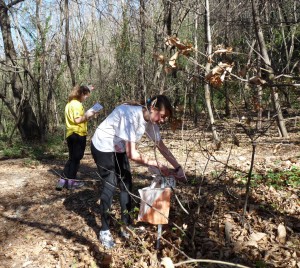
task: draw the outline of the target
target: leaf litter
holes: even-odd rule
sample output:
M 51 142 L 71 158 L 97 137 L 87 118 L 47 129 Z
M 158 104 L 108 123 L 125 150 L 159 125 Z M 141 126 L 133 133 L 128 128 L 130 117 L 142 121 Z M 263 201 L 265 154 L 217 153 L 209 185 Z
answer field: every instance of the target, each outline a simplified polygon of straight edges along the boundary
M 55 191 L 57 175 L 53 170 L 60 171 L 64 163 L 60 161 L 49 160 L 30 167 L 21 160 L 15 161 L 6 160 L 1 162 L 0 219 L 0 259 L 1 267 L 161 267 L 172 267 L 172 263 L 177 264 L 190 258 L 220 260 L 245 265 L 249 267 L 300 267 L 300 220 L 299 187 L 286 186 L 278 189 L 266 183 L 260 183 L 252 187 L 247 214 L 242 218 L 245 193 L 245 188 L 242 177 L 248 172 L 251 151 L 245 140 L 240 140 L 240 146 L 233 149 L 228 162 L 229 145 L 225 143 L 219 149 L 214 151 L 207 140 L 204 148 L 204 138 L 194 133 L 189 133 L 184 137 L 194 137 L 183 139 L 179 133 L 169 138 L 169 132 L 165 133 L 167 143 L 181 163 L 185 163 L 185 169 L 189 180 L 188 184 L 180 183 L 174 191 L 189 215 L 182 210 L 173 195 L 168 225 L 164 225 L 160 249 L 156 250 L 157 227 L 144 223 L 135 223 L 134 231 L 137 235 L 133 236 L 127 241 L 117 238 L 121 222 L 117 198 L 114 199 L 112 210 L 112 232 L 118 245 L 111 250 L 105 250 L 98 241 L 98 234 L 100 230 L 99 201 L 99 189 L 101 183 L 97 182 L 97 171 L 88 151 L 81 163 L 79 177 L 87 182 L 84 188 L 72 192 L 64 190 L 60 192 Z M 288 143 L 279 143 L 274 153 L 274 147 L 266 140 L 259 145 L 255 163 L 255 171 L 281 170 L 299 166 L 299 144 L 292 140 Z M 150 184 L 151 179 L 145 168 L 132 164 L 135 191 Z M 147 146 L 140 146 L 145 154 L 152 153 Z M 197 263 L 188 263 L 179 267 L 197 267 Z M 210 267 L 224 267 L 213 263 Z M 137 199 L 134 206 L 139 207 Z M 294 141 L 299 137 L 295 136 Z

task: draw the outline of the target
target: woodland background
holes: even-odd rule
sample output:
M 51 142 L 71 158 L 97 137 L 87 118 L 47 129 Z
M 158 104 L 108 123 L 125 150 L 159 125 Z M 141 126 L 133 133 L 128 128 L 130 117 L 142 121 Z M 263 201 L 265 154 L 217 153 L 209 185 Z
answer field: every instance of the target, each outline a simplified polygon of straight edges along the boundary
M 31 166 L 33 161 L 50 161 L 54 157 L 62 162 L 46 163 L 53 169 L 59 170 L 65 159 L 66 147 L 64 143 L 64 108 L 70 91 L 75 84 L 92 84 L 95 88 L 85 105 L 86 109 L 97 101 L 104 105 L 104 110 L 96 120 L 90 122 L 89 129 L 90 135 L 106 115 L 119 103 L 130 100 L 144 100 L 156 94 L 164 94 L 170 97 L 175 111 L 175 118 L 162 129 L 170 146 L 185 165 L 189 181 L 179 194 L 196 218 L 191 218 L 193 227 L 186 236 L 192 241 L 192 257 L 222 259 L 255 267 L 300 267 L 299 254 L 299 154 L 300 40 L 300 2 L 296 0 L 254 0 L 248 1 L 222 0 L 162 0 L 123 0 L 119 1 L 105 0 L 60 1 L 50 0 L 24 0 L 6 1 L 0 0 L 0 25 L 1 29 L 0 56 L 0 141 L 2 158 L 31 158 L 24 162 Z M 14 195 L 16 204 L 12 205 L 11 196 L 7 193 L 1 207 L 7 222 L 24 201 Z M 218 223 L 206 226 L 201 214 L 203 210 L 217 212 L 208 204 L 208 200 L 215 204 L 222 203 Z M 157 267 L 159 262 L 147 253 L 131 260 L 137 267 Z M 75 255 L 78 266 L 103 266 L 103 259 L 95 257 L 92 249 L 88 259 Z M 254 223 L 260 226 L 255 232 L 249 228 L 244 229 L 248 219 L 253 220 L 253 211 L 258 208 L 268 213 L 268 220 L 264 221 L 256 215 Z M 219 246 L 233 241 L 241 243 L 242 239 L 247 240 L 247 248 L 234 246 L 228 252 Z M 188 243 L 182 236 L 183 241 L 174 238 L 170 242 L 189 254 Z M 234 194 L 224 185 L 242 182 L 243 186 Z M 229 196 L 226 203 L 223 195 L 215 197 L 213 193 L 221 185 Z M 170 250 L 167 255 L 175 262 L 183 259 Z M 258 244 L 268 236 L 267 248 L 262 250 Z M 250 187 L 257 187 L 255 195 L 257 199 L 254 206 Z M 207 203 L 202 200 L 201 189 L 208 190 Z M 239 236 L 230 233 L 231 228 L 240 230 Z M 272 226 L 270 239 L 265 231 L 268 226 Z M 3 161 L 2 166 L 6 177 L 9 170 Z M 88 204 L 96 198 L 90 192 L 91 198 L 86 200 Z M 121 267 L 119 262 L 115 260 L 108 263 Z M 225 235 L 225 240 L 217 241 L 220 234 Z M 54 260 L 43 267 L 54 267 Z M 268 206 L 261 198 L 271 200 Z M 23 261 L 32 267 L 34 262 Z M 2 238 L 9 239 L 4 231 Z M 227 211 L 235 211 L 234 217 Z M 187 217 L 183 214 L 174 218 Z M 285 244 L 288 236 L 290 245 Z M 211 162 L 219 163 L 210 167 Z M 233 222 L 240 227 L 232 227 Z M 6 260 L 8 255 L 0 255 Z M 134 267 L 130 264 L 123 267 Z M 236 195 L 239 201 L 235 203 Z

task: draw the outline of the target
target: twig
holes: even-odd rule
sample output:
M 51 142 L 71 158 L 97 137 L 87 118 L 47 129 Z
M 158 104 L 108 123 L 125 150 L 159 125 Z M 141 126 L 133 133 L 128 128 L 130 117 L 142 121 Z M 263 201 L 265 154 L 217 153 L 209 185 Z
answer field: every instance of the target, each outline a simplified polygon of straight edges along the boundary
M 192 258 L 191 258 L 178 248 L 167 240 L 165 238 L 161 237 L 161 239 L 169 245 L 171 246 L 183 255 L 190 260 L 192 260 Z
M 174 267 L 180 266 L 184 264 L 197 262 L 202 263 L 213 263 L 226 265 L 234 267 L 243 268 L 250 268 L 250 267 L 238 264 L 236 264 L 228 262 L 214 260 L 206 259 L 189 259 L 191 260 L 184 261 L 174 264 Z
M 244 207 L 243 212 L 243 218 L 245 217 L 247 208 L 248 202 L 250 191 L 250 185 L 252 176 L 252 172 L 254 164 L 255 153 L 256 147 L 256 142 L 254 141 L 252 141 L 252 154 L 251 163 L 248 175 L 248 178 L 246 186 L 246 195 Z

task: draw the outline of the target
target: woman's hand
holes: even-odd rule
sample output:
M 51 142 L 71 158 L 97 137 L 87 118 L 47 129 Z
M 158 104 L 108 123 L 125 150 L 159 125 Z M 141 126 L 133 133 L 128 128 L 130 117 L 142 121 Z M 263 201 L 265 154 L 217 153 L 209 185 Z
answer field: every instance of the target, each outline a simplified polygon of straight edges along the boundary
M 158 167 L 161 172 L 164 176 L 169 176 L 170 175 L 170 171 L 168 167 L 162 164 L 158 163 Z
M 95 112 L 91 110 L 88 110 L 85 114 L 85 115 L 87 119 L 88 120 L 94 116 L 95 114 Z
M 180 165 L 178 168 L 178 169 L 175 174 L 175 178 L 180 181 L 187 181 L 187 179 L 184 171 Z

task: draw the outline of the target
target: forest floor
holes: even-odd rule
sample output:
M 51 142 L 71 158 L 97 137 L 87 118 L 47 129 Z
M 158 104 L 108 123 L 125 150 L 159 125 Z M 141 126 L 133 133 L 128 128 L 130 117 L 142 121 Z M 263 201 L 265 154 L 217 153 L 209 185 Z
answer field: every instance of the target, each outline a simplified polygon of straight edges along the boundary
M 292 121 L 289 127 L 290 138 L 286 139 L 278 138 L 277 131 L 271 129 L 257 140 L 254 161 L 252 185 L 246 213 L 243 218 L 247 175 L 251 165 L 252 147 L 249 138 L 242 129 L 232 138 L 232 127 L 224 128 L 221 133 L 222 142 L 219 147 L 212 144 L 210 131 L 205 132 L 191 127 L 182 131 L 164 131 L 165 142 L 184 167 L 188 179 L 188 183 L 178 183 L 171 199 L 169 223 L 163 226 L 163 232 L 159 249 L 156 249 L 157 226 L 144 223 L 135 222 L 131 237 L 128 241 L 117 238 L 120 225 L 119 208 L 116 195 L 113 203 L 111 229 L 112 233 L 116 240 L 116 247 L 110 250 L 104 249 L 98 241 L 100 227 L 99 204 L 99 185 L 97 171 L 88 148 L 80 166 L 79 178 L 87 182 L 83 188 L 72 191 L 64 190 L 60 192 L 55 190 L 58 174 L 63 168 L 65 160 L 45 159 L 37 161 L 26 159 L 8 159 L 0 161 L 0 267 L 6 268 L 19 267 L 39 268 L 46 267 L 160 267 L 163 257 L 169 257 L 174 264 L 195 258 L 199 261 L 180 265 L 179 267 L 230 267 L 223 264 L 200 263 L 199 260 L 205 260 L 225 261 L 251 267 L 271 267 L 300 268 L 300 186 L 292 186 L 300 177 L 300 136 L 297 122 Z M 137 195 L 137 189 L 150 185 L 151 177 L 146 168 L 132 164 L 134 187 L 133 193 Z M 147 141 L 140 143 L 140 149 L 148 154 L 153 154 Z M 134 206 L 139 207 L 138 201 L 136 197 Z M 181 208 L 175 196 L 188 213 Z M 164 267 L 173 267 L 167 263 Z

